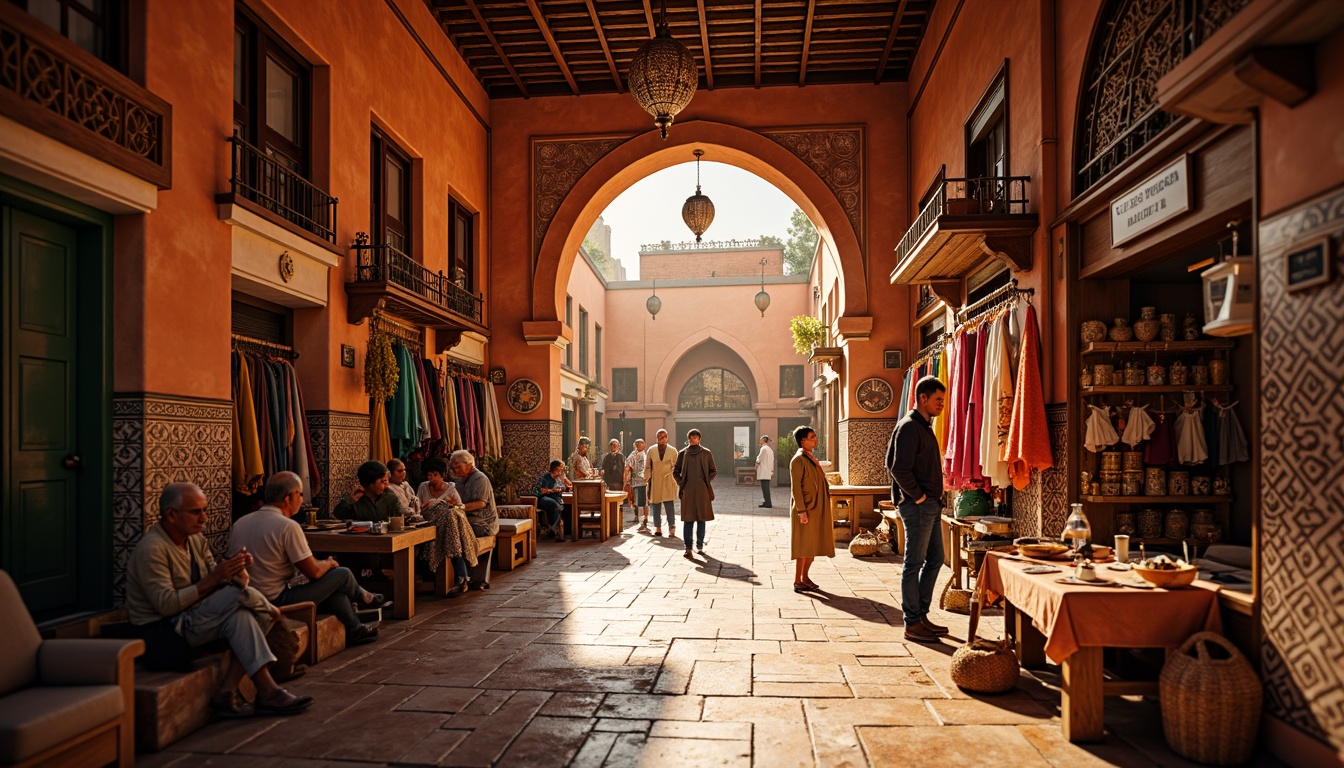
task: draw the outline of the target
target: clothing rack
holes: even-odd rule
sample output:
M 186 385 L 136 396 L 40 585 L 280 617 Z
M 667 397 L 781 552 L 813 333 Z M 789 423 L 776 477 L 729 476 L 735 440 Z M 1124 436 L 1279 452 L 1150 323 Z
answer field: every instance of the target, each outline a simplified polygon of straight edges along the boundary
M 917 367 L 935 353 L 941 350 L 954 335 L 945 332 L 937 340 L 922 348 L 917 352 L 911 365 Z
M 482 366 L 478 365 L 459 362 L 450 358 L 445 357 L 440 367 L 441 372 L 447 375 L 482 382 L 486 381 L 483 372 Z
M 370 333 L 384 333 L 402 342 L 405 346 L 418 350 L 423 349 L 423 333 L 422 329 L 375 310 L 370 319 Z
M 1019 296 L 1030 296 L 1034 294 L 1034 288 L 1018 288 L 1018 282 L 1014 277 L 1009 284 L 1002 286 L 984 297 L 958 311 L 956 317 L 958 325 L 962 325 L 972 318 L 977 317 Z
M 231 348 L 235 350 L 251 352 L 256 354 L 281 358 L 292 361 L 299 357 L 299 353 L 290 346 L 267 341 L 239 334 L 231 334 Z

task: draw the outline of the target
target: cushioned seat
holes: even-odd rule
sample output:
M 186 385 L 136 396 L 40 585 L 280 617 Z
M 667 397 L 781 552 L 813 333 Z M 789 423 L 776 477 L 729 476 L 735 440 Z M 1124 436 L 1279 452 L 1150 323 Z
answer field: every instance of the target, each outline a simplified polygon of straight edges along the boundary
M 124 711 L 122 689 L 115 685 L 93 686 L 58 686 L 25 688 L 0 698 L 0 762 L 18 762 L 70 740 L 120 717 Z
M 532 529 L 534 523 L 529 519 L 509 519 L 501 518 L 499 521 L 499 533 L 521 533 Z

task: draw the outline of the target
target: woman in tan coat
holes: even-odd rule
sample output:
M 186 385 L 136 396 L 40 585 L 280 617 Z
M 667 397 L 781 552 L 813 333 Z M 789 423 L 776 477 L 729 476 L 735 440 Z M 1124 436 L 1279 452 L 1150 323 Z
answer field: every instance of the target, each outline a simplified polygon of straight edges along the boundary
M 818 585 L 809 579 L 808 574 L 814 559 L 819 556 L 833 557 L 835 552 L 833 523 L 828 484 L 824 472 L 812 453 L 818 443 L 818 436 L 811 427 L 801 426 L 794 431 L 794 438 L 799 448 L 790 463 L 792 536 L 791 554 L 796 563 L 794 592 L 802 592 L 819 589 Z

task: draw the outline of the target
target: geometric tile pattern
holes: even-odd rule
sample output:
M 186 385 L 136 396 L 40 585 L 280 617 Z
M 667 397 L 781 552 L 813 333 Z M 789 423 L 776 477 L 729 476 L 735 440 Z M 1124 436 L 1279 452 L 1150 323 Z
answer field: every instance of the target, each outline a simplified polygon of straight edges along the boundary
M 543 420 L 501 420 L 503 451 L 506 456 L 515 450 L 527 472 L 517 486 L 521 494 L 529 494 L 537 480 L 546 470 L 552 460 L 564 460 L 563 447 L 563 425 L 561 421 Z
M 232 448 L 231 403 L 225 401 L 123 392 L 113 396 L 113 508 L 114 602 L 120 606 L 124 600 L 125 564 L 145 529 L 159 521 L 158 499 L 163 487 L 174 481 L 195 482 L 205 493 L 210 511 L 205 535 L 217 554 L 222 554 L 227 538 L 231 505 L 230 482 Z
M 307 411 L 306 416 L 313 445 L 314 454 L 322 480 L 322 488 L 312 501 L 322 516 L 330 516 L 337 500 L 352 488 L 358 466 L 367 460 L 370 452 L 369 435 L 369 415 L 336 411 Z
M 842 449 L 839 453 L 838 469 L 845 482 L 851 485 L 889 486 L 891 481 L 885 462 L 885 452 L 898 419 L 850 419 L 840 420 L 838 427 L 838 438 Z
M 1067 404 L 1046 405 L 1046 418 L 1054 466 L 1042 472 L 1033 470 L 1031 484 L 1025 489 L 1012 491 L 1012 515 L 1014 519 L 1014 532 L 1019 536 L 1058 536 L 1062 531 L 1068 510 L 1067 487 Z
M 1307 733 L 1344 751 L 1344 619 L 1339 596 L 1344 593 L 1344 486 L 1339 469 L 1344 463 L 1344 323 L 1344 264 L 1339 247 L 1344 237 L 1344 188 L 1261 224 L 1258 270 L 1261 338 L 1260 396 L 1262 433 L 1259 448 L 1262 459 L 1260 556 L 1261 566 L 1262 671 L 1268 712 Z M 1294 294 L 1286 292 L 1283 257 L 1287 249 L 1331 234 L 1335 280 Z
M 837 130 L 817 130 L 778 132 L 762 132 L 763 136 L 776 142 L 796 156 L 818 175 L 834 195 L 844 210 L 859 241 L 863 241 L 864 190 L 863 177 L 864 160 L 863 153 L 864 136 L 862 128 Z

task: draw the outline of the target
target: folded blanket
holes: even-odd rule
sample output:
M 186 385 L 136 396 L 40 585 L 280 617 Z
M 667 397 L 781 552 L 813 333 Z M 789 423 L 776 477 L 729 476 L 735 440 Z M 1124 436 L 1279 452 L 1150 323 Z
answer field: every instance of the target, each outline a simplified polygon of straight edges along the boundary
M 438 506 L 425 511 L 425 518 L 435 523 L 437 537 L 420 548 L 420 557 L 426 561 L 431 571 L 437 572 L 446 558 L 461 557 L 473 568 L 478 564 L 477 540 L 468 520 L 462 504 L 448 508 Z

